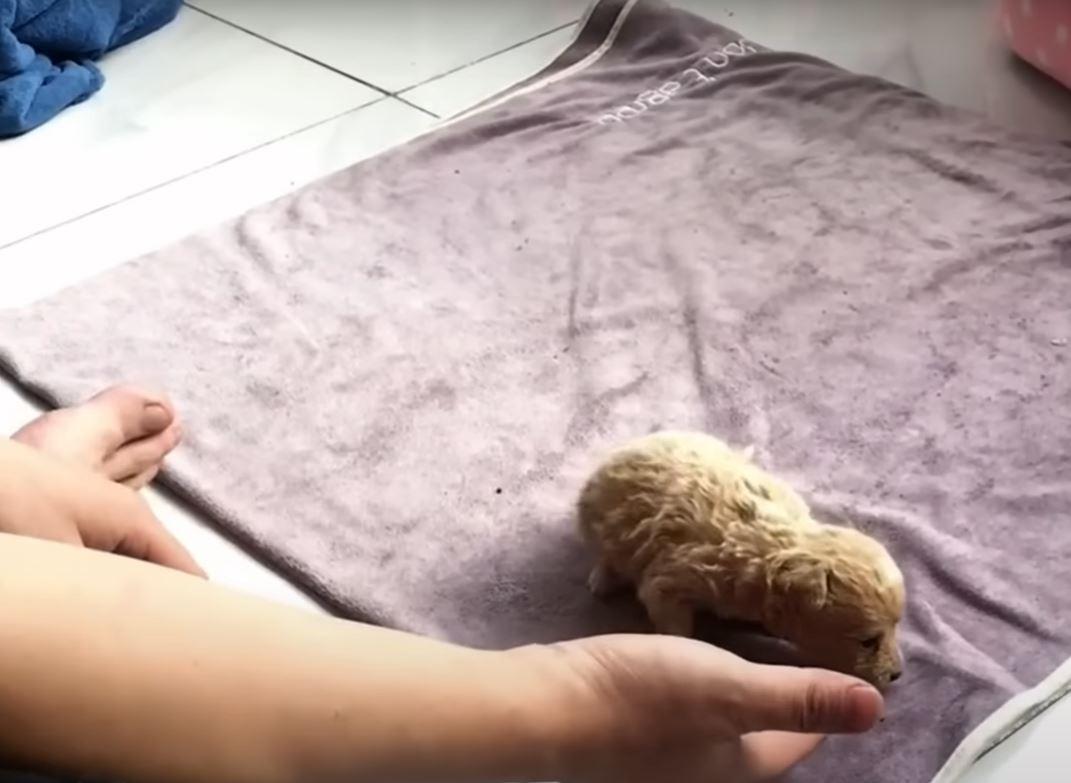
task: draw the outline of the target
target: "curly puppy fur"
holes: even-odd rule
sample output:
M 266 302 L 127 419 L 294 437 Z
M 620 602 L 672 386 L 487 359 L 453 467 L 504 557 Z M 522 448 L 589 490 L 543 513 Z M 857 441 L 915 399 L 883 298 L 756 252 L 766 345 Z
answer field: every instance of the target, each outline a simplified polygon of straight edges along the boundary
M 851 673 L 883 688 L 901 675 L 901 663 L 896 636 L 904 605 L 904 578 L 883 545 L 859 531 L 815 522 L 805 502 L 790 488 L 753 464 L 748 454 L 734 450 L 713 437 L 696 433 L 662 432 L 637 440 L 612 455 L 587 482 L 578 504 L 581 531 L 600 553 L 588 584 L 599 596 L 632 584 L 658 633 L 691 636 L 695 610 L 707 610 L 722 618 L 762 624 L 768 632 L 791 641 L 813 664 Z

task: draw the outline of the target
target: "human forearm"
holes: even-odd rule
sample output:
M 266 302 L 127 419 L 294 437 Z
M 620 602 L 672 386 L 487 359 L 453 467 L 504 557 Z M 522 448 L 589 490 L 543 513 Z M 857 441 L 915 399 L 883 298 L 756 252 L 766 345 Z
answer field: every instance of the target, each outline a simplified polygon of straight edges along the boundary
M 543 655 L 483 653 L 390 631 L 315 616 L 249 598 L 155 566 L 53 544 L 0 535 L 0 713 L 6 716 L 0 738 L 0 754 L 7 763 L 138 781 L 282 782 L 287 781 L 489 781 L 537 779 L 555 770 L 566 722 L 586 719 L 573 709 L 567 671 Z

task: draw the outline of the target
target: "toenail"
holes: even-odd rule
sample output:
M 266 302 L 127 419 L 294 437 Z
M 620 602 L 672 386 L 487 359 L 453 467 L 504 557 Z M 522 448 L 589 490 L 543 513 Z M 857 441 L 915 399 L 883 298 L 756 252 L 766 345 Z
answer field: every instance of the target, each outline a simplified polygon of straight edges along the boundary
M 153 429 L 166 427 L 171 421 L 171 413 L 162 405 L 158 403 L 150 403 L 145 406 L 145 418 L 144 422 L 146 426 Z

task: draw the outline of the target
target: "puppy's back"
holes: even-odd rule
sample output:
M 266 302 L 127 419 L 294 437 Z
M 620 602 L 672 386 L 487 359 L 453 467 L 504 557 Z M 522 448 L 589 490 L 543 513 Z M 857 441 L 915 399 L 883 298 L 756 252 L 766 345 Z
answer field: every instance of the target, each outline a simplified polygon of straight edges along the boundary
M 578 518 L 581 530 L 588 540 L 610 549 L 636 548 L 656 537 L 666 542 L 702 539 L 718 544 L 725 530 L 718 521 L 728 517 L 748 517 L 748 504 L 776 504 L 787 519 L 804 524 L 810 521 L 807 506 L 793 490 L 752 463 L 747 454 L 736 450 L 717 438 L 698 432 L 662 431 L 634 440 L 611 454 L 583 488 L 578 505 Z
M 581 494 L 578 506 L 580 526 L 585 535 L 596 540 L 603 538 L 607 528 L 631 528 L 647 517 L 698 494 L 716 490 L 722 474 L 731 473 L 735 455 L 728 446 L 715 438 L 697 433 L 659 432 L 628 443 L 611 454 L 589 479 Z

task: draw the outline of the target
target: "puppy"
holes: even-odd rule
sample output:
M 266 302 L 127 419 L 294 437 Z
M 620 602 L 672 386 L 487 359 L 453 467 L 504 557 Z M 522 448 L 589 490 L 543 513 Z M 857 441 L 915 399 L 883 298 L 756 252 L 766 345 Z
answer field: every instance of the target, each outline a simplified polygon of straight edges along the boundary
M 904 579 L 883 545 L 856 530 L 819 523 L 812 518 L 805 502 L 790 488 L 753 464 L 748 453 L 735 451 L 714 437 L 696 433 L 662 432 L 637 440 L 612 455 L 594 474 L 583 489 L 578 505 L 580 529 L 600 554 L 588 582 L 593 592 L 601 596 L 631 584 L 659 633 L 691 636 L 695 611 L 706 610 L 721 618 L 761 624 L 769 633 L 792 642 L 811 663 L 853 674 L 883 688 L 902 675 L 896 636 L 904 605 Z

